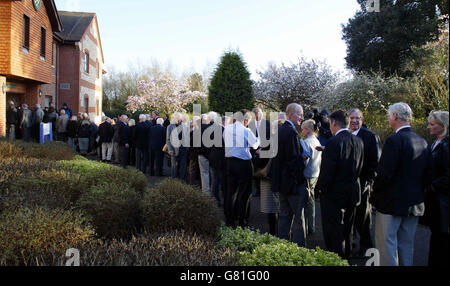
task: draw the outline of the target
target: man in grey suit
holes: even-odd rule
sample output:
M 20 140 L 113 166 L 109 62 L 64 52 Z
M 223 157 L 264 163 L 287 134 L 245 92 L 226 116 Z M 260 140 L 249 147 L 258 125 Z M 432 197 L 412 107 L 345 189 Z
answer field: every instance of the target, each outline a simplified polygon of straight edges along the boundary
M 32 111 L 28 109 L 28 105 L 24 103 L 22 106 L 23 113 L 20 124 L 20 127 L 22 131 L 23 136 L 23 140 L 27 142 L 30 142 L 31 136 L 31 131 L 33 124 L 32 115 Z

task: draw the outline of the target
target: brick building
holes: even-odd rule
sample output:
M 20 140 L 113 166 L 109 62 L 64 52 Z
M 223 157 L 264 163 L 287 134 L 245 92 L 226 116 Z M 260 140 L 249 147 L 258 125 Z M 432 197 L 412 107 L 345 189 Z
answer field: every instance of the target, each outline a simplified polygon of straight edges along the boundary
M 26 0 L 20 1 L 0 0 L 0 136 L 5 136 L 6 110 L 6 102 L 12 100 L 18 103 L 27 103 L 30 107 L 38 103 L 43 103 L 42 85 L 54 83 L 53 73 L 54 32 L 58 32 L 62 29 L 60 20 L 53 0 Z
M 90 13 L 59 11 L 59 15 L 63 26 L 63 31 L 55 33 L 61 38 L 61 43 L 59 43 L 59 54 L 58 77 L 57 89 L 59 105 L 60 107 L 65 101 L 75 114 L 79 112 L 88 113 L 92 119 L 95 118 L 95 123 L 100 123 L 102 111 L 102 80 L 104 72 L 103 68 L 104 62 L 100 36 L 96 14 Z
M 6 110 L 6 102 L 13 100 L 17 104 L 26 103 L 32 108 L 38 102 L 44 107 L 53 104 L 60 109 L 65 101 L 76 115 L 79 112 L 86 112 L 99 124 L 102 112 L 102 82 L 104 61 L 97 19 L 95 13 L 85 13 L 58 11 L 53 0 L 0 0 L 0 136 L 5 136 Z

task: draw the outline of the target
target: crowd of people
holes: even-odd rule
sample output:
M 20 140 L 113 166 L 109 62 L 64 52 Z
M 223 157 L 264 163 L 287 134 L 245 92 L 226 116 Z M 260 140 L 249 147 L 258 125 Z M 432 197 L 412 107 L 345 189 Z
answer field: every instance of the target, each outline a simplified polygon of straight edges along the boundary
M 97 154 L 102 161 L 119 164 L 123 167 L 134 166 L 142 172 L 151 176 L 164 176 L 165 157 L 170 168 L 170 176 L 201 187 L 202 191 L 214 197 L 218 205 L 223 207 L 227 226 L 247 227 L 248 223 L 251 197 L 260 197 L 260 211 L 266 215 L 270 233 L 306 248 L 306 236 L 316 233 L 315 214 L 316 199 L 320 201 L 323 235 L 327 250 L 334 252 L 346 259 L 354 256 L 355 241 L 359 238 L 359 256 L 364 256 L 367 250 L 376 247 L 380 253 L 380 265 L 413 265 L 414 239 L 419 219 L 431 229 L 429 265 L 448 265 L 449 241 L 448 136 L 448 111 L 434 111 L 429 114 L 429 133 L 437 138 L 431 146 L 414 131 L 411 125 L 414 113 L 406 103 L 396 103 L 389 107 L 387 123 L 393 132 L 382 145 L 379 136 L 364 125 L 364 114 L 360 109 L 338 110 L 329 114 L 326 110 L 304 113 L 301 105 L 293 103 L 273 121 L 265 119 L 262 109 L 242 110 L 229 117 L 212 112 L 191 118 L 176 112 L 170 122 L 168 116 L 160 119 L 158 111 L 140 115 L 137 123 L 126 115 L 119 115 L 116 120 L 104 116 L 99 127 L 85 113 L 75 117 L 65 103 L 58 115 L 53 108 L 41 113 L 39 105 L 33 113 L 24 104 L 19 112 L 12 105 L 7 113 L 9 138 L 29 139 L 37 122 L 54 122 L 54 130 L 57 140 L 66 142 L 82 154 Z M 371 237 L 373 212 L 375 215 L 375 242 Z

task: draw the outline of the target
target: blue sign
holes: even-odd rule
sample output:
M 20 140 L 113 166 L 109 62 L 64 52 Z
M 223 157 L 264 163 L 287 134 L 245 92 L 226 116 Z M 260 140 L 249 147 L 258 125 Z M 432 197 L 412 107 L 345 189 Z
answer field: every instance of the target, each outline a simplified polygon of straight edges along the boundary
M 52 124 L 53 123 L 40 123 L 40 144 L 46 144 L 44 143 L 49 142 L 53 141 Z

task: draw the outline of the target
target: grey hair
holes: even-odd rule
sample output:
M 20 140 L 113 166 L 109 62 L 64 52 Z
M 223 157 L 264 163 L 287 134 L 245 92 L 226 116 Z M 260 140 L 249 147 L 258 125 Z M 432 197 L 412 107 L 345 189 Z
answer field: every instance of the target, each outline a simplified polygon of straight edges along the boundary
M 163 125 L 164 121 L 164 119 L 160 118 L 159 117 L 156 121 L 157 124 L 159 125 Z
M 135 120 L 134 119 L 130 119 L 128 123 L 129 126 L 132 127 L 130 126 L 135 126 Z
M 353 113 L 357 112 L 361 115 L 362 119 L 364 117 L 363 113 L 360 109 L 356 108 L 353 108 L 348 111 L 348 115 L 352 114 Z
M 388 114 L 391 115 L 395 113 L 397 115 L 397 119 L 407 123 L 411 123 L 413 118 L 413 113 L 411 109 L 408 104 L 401 102 L 394 104 L 390 106 L 388 110 Z
M 448 136 L 449 134 L 449 112 L 447 111 L 431 111 L 430 116 L 429 114 L 428 120 L 429 122 L 432 118 L 433 119 L 444 128 L 444 133 L 440 135 L 443 136 Z
M 139 117 L 140 122 L 141 121 L 145 121 L 147 119 L 147 115 L 145 114 L 140 114 Z
M 41 105 L 40 104 L 36 104 L 36 108 L 39 108 L 37 109 L 41 108 Z
M 303 111 L 303 109 L 301 105 L 296 103 L 292 103 L 288 105 L 286 109 L 286 115 L 289 116 L 289 115 L 297 110 L 299 110 Z
M 208 113 L 207 116 L 209 121 L 212 122 L 210 121 L 217 123 L 219 123 L 216 121 L 220 121 L 217 119 L 220 118 L 218 114 L 219 113 L 217 113 L 213 111 L 212 111 Z
M 66 114 L 65 110 L 63 109 L 61 109 L 60 113 L 62 114 Z

